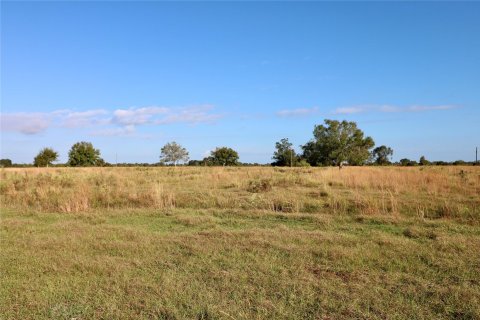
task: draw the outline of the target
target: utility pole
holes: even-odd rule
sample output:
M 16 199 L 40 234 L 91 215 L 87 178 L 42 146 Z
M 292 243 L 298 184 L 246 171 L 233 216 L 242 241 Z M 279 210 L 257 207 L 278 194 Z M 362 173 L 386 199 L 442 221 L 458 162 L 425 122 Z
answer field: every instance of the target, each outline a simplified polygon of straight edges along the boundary
M 118 155 L 116 152 L 116 157 L 115 160 L 116 160 L 115 163 L 116 168 L 118 165 Z
M 476 152 L 475 165 L 478 165 L 478 147 L 476 147 Z

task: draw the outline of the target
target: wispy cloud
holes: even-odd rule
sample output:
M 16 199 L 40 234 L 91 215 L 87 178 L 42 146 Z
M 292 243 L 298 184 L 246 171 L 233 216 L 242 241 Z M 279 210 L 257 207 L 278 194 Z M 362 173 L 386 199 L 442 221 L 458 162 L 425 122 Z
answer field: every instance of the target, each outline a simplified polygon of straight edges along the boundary
M 210 156 L 213 150 L 214 149 L 212 149 L 204 151 L 202 156 L 205 158 L 206 157 Z
M 358 113 L 365 112 L 366 109 L 363 107 L 341 107 L 343 108 L 338 108 L 333 112 L 336 114 L 353 114 Z
M 128 126 L 120 127 L 106 128 L 97 130 L 90 132 L 91 135 L 98 136 L 130 136 L 134 135 L 136 131 L 134 125 L 126 125 Z
M 157 115 L 169 113 L 169 108 L 163 107 L 158 107 L 154 106 L 152 107 L 135 108 L 123 109 L 118 109 L 113 112 L 113 116 L 112 121 L 113 123 L 126 126 L 131 125 L 140 125 L 144 124 L 151 123 L 153 118 Z
M 346 115 L 377 112 L 378 113 L 390 113 L 413 112 L 423 112 L 432 111 L 449 110 L 457 108 L 459 107 L 455 105 L 422 105 L 400 106 L 384 104 L 386 105 L 359 105 L 340 107 L 335 109 L 330 112 L 331 114 Z M 277 116 L 284 117 L 297 117 L 308 116 L 314 114 L 319 113 L 319 107 L 313 107 L 311 108 L 306 108 L 286 109 L 276 112 Z
M 428 111 L 437 110 L 448 110 L 457 108 L 457 106 L 451 105 L 445 105 L 429 106 L 415 105 L 408 107 L 409 111 L 414 112 Z
M 376 108 L 381 112 L 387 112 L 385 113 L 392 112 L 401 112 L 402 110 L 402 108 L 397 106 L 389 105 L 382 105 L 377 107 Z
M 317 113 L 320 109 L 317 107 L 313 107 L 311 108 L 305 108 L 289 109 L 285 109 L 278 112 L 277 113 L 278 116 L 283 117 L 297 117 L 306 116 Z
M 172 110 L 166 114 L 163 118 L 157 120 L 154 124 L 160 124 L 183 123 L 193 124 L 204 123 L 212 123 L 224 116 L 220 114 L 211 113 L 214 107 L 210 105 L 203 105 L 201 106 L 189 107 L 176 110 Z
M 32 113 L 25 112 L 21 113 L 0 113 L 1 127 L 1 131 L 17 132 L 32 135 L 43 132 L 52 127 L 75 128 L 79 129 L 93 127 L 92 135 L 115 136 L 121 136 L 132 135 L 136 132 L 136 127 L 145 125 L 156 126 L 177 123 L 184 123 L 192 125 L 202 123 L 213 123 L 217 120 L 223 117 L 223 115 L 215 112 L 214 107 L 210 105 L 197 105 L 199 106 L 181 107 L 177 108 L 153 106 L 147 107 L 120 109 L 110 111 L 103 109 L 96 109 L 81 111 L 74 111 L 67 109 L 58 110 L 46 113 L 40 113 L 36 112 Z
M 333 114 L 344 114 L 344 115 L 361 113 L 372 112 L 392 113 L 405 112 L 420 112 L 440 110 L 448 110 L 457 108 L 459 106 L 451 105 L 435 105 L 431 106 L 425 105 L 399 106 L 391 105 L 358 105 L 360 106 L 342 107 L 338 108 L 332 111 Z
M 104 123 L 109 120 L 103 117 L 99 117 L 109 114 L 106 110 L 102 109 L 96 109 L 94 110 L 89 110 L 81 112 L 77 112 L 65 111 L 59 114 L 62 116 L 61 125 L 68 128 L 76 128 L 92 126 Z

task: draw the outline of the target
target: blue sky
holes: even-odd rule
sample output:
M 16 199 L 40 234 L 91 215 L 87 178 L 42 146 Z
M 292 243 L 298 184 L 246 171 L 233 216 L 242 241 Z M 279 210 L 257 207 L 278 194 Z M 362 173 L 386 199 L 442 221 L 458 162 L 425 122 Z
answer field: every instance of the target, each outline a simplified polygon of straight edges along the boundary
M 186 147 L 192 159 L 200 159 L 217 146 L 228 146 L 238 150 L 242 162 L 271 162 L 275 142 L 286 136 L 297 147 L 311 139 L 314 125 L 323 123 L 324 119 L 352 120 L 379 145 L 386 144 L 394 149 L 394 160 L 407 157 L 417 160 L 422 155 L 431 160 L 473 160 L 475 147 L 480 145 L 480 3 L 468 2 L 405 3 L 355 2 L 179 2 L 1 2 L 1 157 L 28 164 L 42 147 L 50 146 L 59 151 L 62 162 L 66 161 L 69 148 L 77 141 L 91 141 L 108 162 L 157 162 L 162 145 L 174 140 Z

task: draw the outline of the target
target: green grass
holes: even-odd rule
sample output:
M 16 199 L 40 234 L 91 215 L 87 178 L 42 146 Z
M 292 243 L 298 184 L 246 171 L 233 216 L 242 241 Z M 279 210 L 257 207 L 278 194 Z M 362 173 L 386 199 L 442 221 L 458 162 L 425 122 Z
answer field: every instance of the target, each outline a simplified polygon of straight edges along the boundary
M 395 215 L 380 216 L 316 213 L 284 213 L 265 210 L 252 210 L 171 208 L 159 210 L 151 209 L 100 210 L 81 213 L 26 213 L 2 209 L 0 253 L 0 319 L 343 319 L 480 319 L 480 229 L 478 225 L 443 219 L 432 219 Z
M 386 167 L 306 168 L 39 168 L 0 170 L 0 319 L 322 319 L 480 319 L 480 167 Z

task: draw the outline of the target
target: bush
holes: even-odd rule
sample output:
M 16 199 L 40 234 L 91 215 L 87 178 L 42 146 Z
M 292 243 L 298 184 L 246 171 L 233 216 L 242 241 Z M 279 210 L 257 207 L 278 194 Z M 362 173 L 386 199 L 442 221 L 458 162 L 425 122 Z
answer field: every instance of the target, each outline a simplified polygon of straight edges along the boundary
M 310 163 L 309 163 L 304 159 L 301 160 L 296 163 L 297 168 L 298 167 L 309 167 L 311 166 Z

